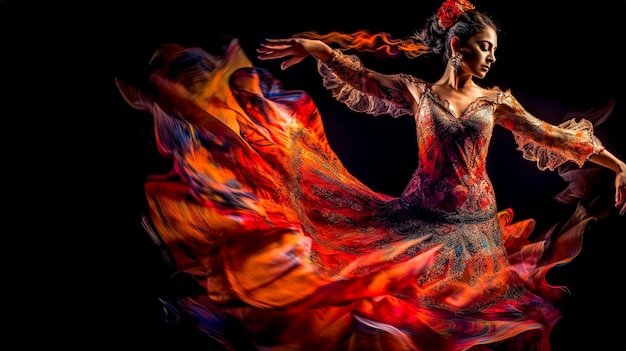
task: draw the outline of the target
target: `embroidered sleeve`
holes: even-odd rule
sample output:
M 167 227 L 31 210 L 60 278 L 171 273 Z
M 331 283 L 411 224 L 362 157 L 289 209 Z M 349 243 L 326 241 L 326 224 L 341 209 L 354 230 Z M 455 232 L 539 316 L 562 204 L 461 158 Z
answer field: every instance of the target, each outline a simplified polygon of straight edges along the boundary
M 512 131 L 516 142 L 525 159 L 536 162 L 539 169 L 544 170 L 552 170 L 568 161 L 574 161 L 580 168 L 591 157 L 605 149 L 600 141 L 594 134 L 593 124 L 585 119 L 576 120 L 572 119 L 557 125 L 550 124 L 528 113 L 510 93 L 509 90 L 499 95 L 497 107 L 494 115 L 496 123 Z
M 386 75 L 380 74 L 365 68 L 359 58 L 354 55 L 344 55 L 340 50 L 334 50 L 330 60 L 325 63 L 318 60 L 317 68 L 323 79 L 323 85 L 332 92 L 332 96 L 338 101 L 343 103 L 353 110 L 374 115 L 388 114 L 393 117 L 397 117 L 408 114 L 412 115 L 411 102 L 403 93 L 403 82 L 408 78 L 406 74 Z

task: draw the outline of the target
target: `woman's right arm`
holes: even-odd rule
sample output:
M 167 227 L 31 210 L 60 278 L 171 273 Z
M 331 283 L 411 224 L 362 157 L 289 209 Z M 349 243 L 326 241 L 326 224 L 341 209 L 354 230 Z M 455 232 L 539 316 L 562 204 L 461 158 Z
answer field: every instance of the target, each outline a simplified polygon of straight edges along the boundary
M 300 38 L 291 38 L 287 39 L 266 39 L 258 50 L 260 60 L 277 59 L 285 59 L 281 62 L 280 69 L 286 69 L 300 62 L 310 55 L 318 59 L 318 70 L 324 79 L 324 85 L 333 92 L 334 97 L 356 111 L 377 115 L 384 113 L 390 114 L 395 117 L 413 113 L 416 99 L 409 90 L 409 77 L 401 74 L 395 75 L 385 75 L 365 68 L 357 57 L 353 55 L 344 55 L 338 50 L 334 50 L 322 41 Z

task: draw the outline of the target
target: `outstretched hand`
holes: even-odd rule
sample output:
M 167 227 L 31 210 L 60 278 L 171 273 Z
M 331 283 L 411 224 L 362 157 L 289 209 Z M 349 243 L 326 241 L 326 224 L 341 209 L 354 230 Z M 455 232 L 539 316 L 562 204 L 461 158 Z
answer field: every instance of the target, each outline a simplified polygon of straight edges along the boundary
M 623 171 L 616 174 L 615 183 L 616 194 L 615 195 L 615 207 L 619 208 L 619 214 L 623 216 L 626 212 L 626 171 Z
M 280 59 L 285 59 L 280 63 L 280 68 L 284 70 L 304 60 L 307 56 L 311 55 L 325 62 L 330 59 L 332 52 L 332 48 L 320 40 L 315 40 L 300 38 L 290 38 L 286 39 L 265 39 L 257 50 L 259 60 Z

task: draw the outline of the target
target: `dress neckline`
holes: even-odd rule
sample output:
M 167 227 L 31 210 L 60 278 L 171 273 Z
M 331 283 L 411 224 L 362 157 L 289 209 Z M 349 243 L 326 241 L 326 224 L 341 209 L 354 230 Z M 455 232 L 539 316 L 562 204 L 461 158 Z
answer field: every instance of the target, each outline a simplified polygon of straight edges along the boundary
M 494 98 L 484 95 L 479 96 L 465 106 L 465 107 L 457 117 L 450 108 L 451 105 L 450 102 L 446 99 L 442 97 L 432 88 L 434 84 L 432 83 L 426 83 L 426 87 L 425 91 L 432 97 L 434 101 L 442 107 L 452 118 L 457 119 L 461 119 L 471 111 L 472 111 L 475 105 L 484 100 L 493 103 L 497 102 Z M 484 89 L 497 92 L 499 96 L 503 92 L 497 87 L 493 87 L 491 88 L 484 88 Z

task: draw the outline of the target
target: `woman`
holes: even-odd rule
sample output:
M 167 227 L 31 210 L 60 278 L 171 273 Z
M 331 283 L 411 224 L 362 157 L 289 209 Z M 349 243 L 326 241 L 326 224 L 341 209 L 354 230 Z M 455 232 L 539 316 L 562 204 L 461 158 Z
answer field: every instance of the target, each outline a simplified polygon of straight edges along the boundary
M 132 106 L 153 113 L 160 152 L 174 161 L 173 172 L 148 179 L 145 186 L 150 212 L 143 224 L 157 242 L 161 243 L 178 277 L 190 278 L 200 289 L 166 296 L 168 309 L 189 321 L 224 350 L 550 350 L 549 333 L 561 315 L 557 305 L 565 289 L 545 281 L 549 268 L 570 261 L 579 252 L 583 231 L 593 217 L 581 205 L 569 220 L 543 233 L 532 233 L 534 220 L 513 221 L 511 209 L 498 209 L 485 164 L 493 128 L 497 124 L 513 132 L 524 158 L 536 162 L 539 168 L 553 170 L 569 161 L 581 166 L 590 161 L 615 171 L 615 206 L 622 215 L 626 210 L 626 164 L 607 151 L 594 135 L 592 122 L 582 119 L 551 126 L 528 113 L 508 91 L 481 87 L 474 81 L 485 77 L 496 58 L 497 30 L 493 22 L 468 2 L 447 0 L 414 37 L 401 41 L 362 32 L 353 35 L 304 33 L 299 37 L 266 40 L 258 50 L 260 60 L 281 59 L 284 70 L 310 56 L 315 57 L 325 85 L 335 98 L 354 110 L 375 115 L 414 116 L 418 141 L 418 167 L 400 197 L 383 194 L 370 189 L 348 172 L 327 142 L 319 112 L 306 92 L 286 90 L 263 68 L 253 67 L 234 39 L 220 57 L 198 49 L 165 44 L 152 59 L 146 86 L 134 87 L 118 82 L 121 93 Z M 399 50 L 414 58 L 426 53 L 442 54 L 446 67 L 442 77 L 433 84 L 407 74 L 384 75 L 365 68 L 358 59 L 324 43 L 342 44 L 351 49 L 377 42 L 383 41 L 385 50 Z

